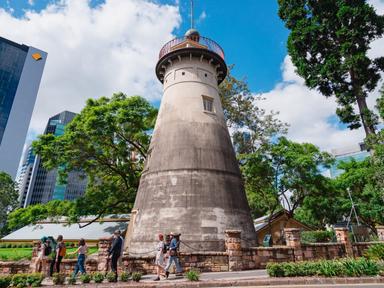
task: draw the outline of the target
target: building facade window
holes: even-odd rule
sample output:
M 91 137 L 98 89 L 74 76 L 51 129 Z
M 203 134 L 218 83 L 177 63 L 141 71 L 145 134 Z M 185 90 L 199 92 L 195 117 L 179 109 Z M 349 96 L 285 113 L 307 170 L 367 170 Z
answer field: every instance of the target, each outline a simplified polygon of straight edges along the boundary
M 214 99 L 210 97 L 206 96 L 203 96 L 203 107 L 205 112 L 209 112 L 214 113 L 214 107 L 213 103 Z

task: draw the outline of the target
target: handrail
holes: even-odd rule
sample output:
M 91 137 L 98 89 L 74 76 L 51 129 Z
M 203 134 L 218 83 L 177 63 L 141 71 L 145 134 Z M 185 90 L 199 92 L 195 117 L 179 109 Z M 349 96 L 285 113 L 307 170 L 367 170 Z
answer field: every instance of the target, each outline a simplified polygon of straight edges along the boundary
M 218 44 L 214 41 L 208 38 L 200 36 L 199 39 L 199 44 L 205 46 L 207 50 L 211 51 L 217 54 L 224 60 L 225 58 L 224 52 L 220 45 Z M 165 44 L 160 51 L 159 55 L 159 59 L 160 59 L 164 56 L 172 51 L 174 51 L 172 48 L 187 40 L 188 38 L 184 36 L 185 37 L 181 37 L 175 38 Z

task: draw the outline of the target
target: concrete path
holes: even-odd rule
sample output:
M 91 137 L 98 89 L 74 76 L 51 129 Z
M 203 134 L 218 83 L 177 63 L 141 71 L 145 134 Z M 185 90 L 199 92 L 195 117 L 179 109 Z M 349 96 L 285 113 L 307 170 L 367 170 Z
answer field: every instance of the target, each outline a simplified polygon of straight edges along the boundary
M 84 285 L 78 280 L 76 286 L 64 286 L 67 287 L 75 287 L 122 288 L 122 287 L 137 288 L 147 287 L 150 288 L 168 288 L 172 287 L 183 288 L 192 288 L 213 287 L 217 288 L 228 287 L 248 287 L 289 288 L 293 287 L 298 288 L 324 288 L 328 287 L 343 288 L 384 288 L 384 277 L 338 278 L 307 277 L 287 278 L 269 278 L 265 270 L 250 270 L 252 271 L 230 272 L 204 273 L 200 274 L 200 281 L 196 282 L 189 282 L 186 277 L 177 277 L 172 273 L 168 280 L 162 277 L 161 281 L 153 281 L 156 275 L 144 275 L 139 283 L 130 281 L 126 282 L 111 283 L 105 282 L 101 284 L 90 284 Z M 43 283 L 45 287 L 51 287 L 52 283 L 51 279 L 46 279 Z

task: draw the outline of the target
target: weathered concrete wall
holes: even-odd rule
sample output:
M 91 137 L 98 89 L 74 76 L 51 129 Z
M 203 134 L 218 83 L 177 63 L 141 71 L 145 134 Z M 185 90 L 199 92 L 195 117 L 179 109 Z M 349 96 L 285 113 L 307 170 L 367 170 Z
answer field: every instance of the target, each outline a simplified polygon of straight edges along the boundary
M 188 57 L 172 63 L 166 69 L 164 85 L 164 93 L 149 152 L 134 206 L 135 216 L 130 223 L 127 245 L 132 253 L 143 253 L 153 250 L 157 241 L 157 233 L 181 232 L 181 239 L 194 249 L 185 248 L 187 252 L 198 251 L 224 251 L 225 229 L 240 229 L 244 240 L 242 246 L 256 245 L 256 236 L 239 169 L 225 120 L 218 91 L 215 67 L 209 63 L 209 59 L 192 58 Z M 213 112 L 204 111 L 203 97 L 210 97 L 213 101 Z

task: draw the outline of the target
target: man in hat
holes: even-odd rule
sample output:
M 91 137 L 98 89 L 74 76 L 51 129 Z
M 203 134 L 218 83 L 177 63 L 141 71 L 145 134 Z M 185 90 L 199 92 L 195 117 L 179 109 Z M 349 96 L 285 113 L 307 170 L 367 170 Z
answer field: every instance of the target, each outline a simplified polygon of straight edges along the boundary
M 115 278 L 117 281 L 118 276 L 117 271 L 117 264 L 119 259 L 121 255 L 123 240 L 122 242 L 121 234 L 120 230 L 116 230 L 114 233 L 112 241 L 112 244 L 109 250 L 109 257 L 107 257 L 111 259 L 111 269 L 115 274 Z
M 181 267 L 178 255 L 180 240 L 179 241 L 180 234 L 177 234 L 172 232 L 171 231 L 170 236 L 171 241 L 169 247 L 169 257 L 167 265 L 165 268 L 166 278 L 168 278 L 169 274 L 169 269 L 172 264 L 172 262 L 174 262 L 176 266 L 176 276 L 178 276 L 182 275 L 182 267 Z

